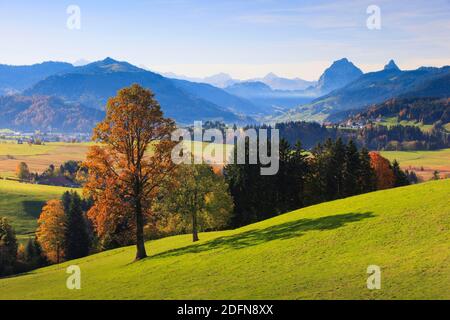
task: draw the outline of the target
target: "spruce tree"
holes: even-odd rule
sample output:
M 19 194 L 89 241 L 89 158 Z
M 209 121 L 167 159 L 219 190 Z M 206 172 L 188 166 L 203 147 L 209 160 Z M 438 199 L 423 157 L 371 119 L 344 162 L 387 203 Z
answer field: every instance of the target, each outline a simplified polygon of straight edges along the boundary
M 338 138 L 333 146 L 333 150 L 330 156 L 331 157 L 330 162 L 332 165 L 331 169 L 334 175 L 336 191 L 333 199 L 341 198 L 345 196 L 344 183 L 344 172 L 346 157 L 346 147 L 341 138 Z
M 90 239 L 87 225 L 82 208 L 82 201 L 77 192 L 66 192 L 63 196 L 62 200 L 66 217 L 65 248 L 65 256 L 67 260 L 79 258 L 88 255 L 90 246 Z
M 277 213 L 281 213 L 286 212 L 294 205 L 296 201 L 295 199 L 297 195 L 295 181 L 292 180 L 292 175 L 295 169 L 291 160 L 292 159 L 291 148 L 289 144 L 285 139 L 281 139 L 279 146 L 279 170 L 276 176 L 274 183 L 277 187 L 274 191 L 275 195 L 275 200 L 277 204 Z
M 305 185 L 305 194 L 304 201 L 305 205 L 309 205 L 321 202 L 327 200 L 326 193 L 326 184 L 327 186 L 326 171 L 327 168 L 326 163 L 325 150 L 325 146 L 319 143 L 311 151 L 312 155 L 309 164 L 309 170 L 307 171 Z
M 440 178 L 439 171 L 435 170 L 433 173 L 433 175 L 431 179 L 432 180 L 440 180 Z
M 358 179 L 359 193 L 365 193 L 370 192 L 376 190 L 376 175 L 374 170 L 371 165 L 371 159 L 368 151 L 366 148 L 362 148 L 359 154 L 360 160 L 360 166 L 358 174 L 357 173 Z
M 35 249 L 33 240 L 30 237 L 25 248 L 25 260 L 30 267 L 32 267 L 33 261 L 36 255 L 36 251 Z
M 359 153 L 355 144 L 351 139 L 345 149 L 345 159 L 343 173 L 343 177 L 344 181 L 343 183 L 344 193 L 343 191 L 344 196 L 350 196 L 355 195 L 360 193 L 360 189 L 358 185 L 358 176 L 360 172 L 361 168 L 360 157 Z
M 46 260 L 43 254 L 42 255 L 42 250 L 36 238 L 32 239 L 33 238 L 30 238 L 27 243 L 26 247 L 25 248 L 25 261 L 30 269 L 33 269 L 41 267 L 46 265 Z
M 234 202 L 234 210 L 231 222 L 231 227 L 237 227 L 257 221 L 257 213 L 254 207 L 254 199 L 258 197 L 257 192 L 259 184 L 256 178 L 258 175 L 257 170 L 259 170 L 257 165 L 248 163 L 249 145 L 247 142 L 245 145 L 245 152 L 246 160 L 244 164 L 237 164 L 237 148 L 234 148 L 234 161 L 227 164 L 224 168 L 224 176 L 229 187 L 229 190 Z
M 418 178 L 414 171 L 409 171 L 407 169 L 405 173 L 410 184 L 417 184 L 418 182 Z
M 64 192 L 61 198 L 61 199 L 63 206 L 65 212 L 67 213 L 69 210 L 72 199 L 72 192 L 67 191 L 65 192 Z
M 285 210 L 286 195 L 282 194 L 286 189 L 280 190 L 280 186 L 278 185 L 277 181 L 281 175 L 261 175 L 261 171 L 262 165 L 259 158 L 259 150 L 250 150 L 250 145 L 247 141 L 245 144 L 245 164 L 239 164 L 236 162 L 237 156 L 237 147 L 234 151 L 234 156 L 235 162 L 227 164 L 224 169 L 224 176 L 229 186 L 229 190 L 234 202 L 234 213 L 231 222 L 231 226 L 237 227 L 272 217 Z M 249 162 L 250 153 L 258 154 L 257 164 L 254 164 Z M 285 174 L 289 171 L 287 170 L 283 159 L 283 164 L 280 162 L 281 171 Z M 270 151 L 270 141 L 267 141 L 268 149 Z M 286 154 L 290 152 L 286 148 Z M 287 188 L 290 186 L 283 186 Z
M 394 160 L 392 166 L 392 170 L 394 174 L 395 179 L 394 183 L 394 187 L 405 186 L 410 184 L 407 175 L 401 169 L 397 160 Z
M 304 150 L 300 141 L 297 141 L 293 150 L 292 151 L 292 169 L 291 176 L 292 182 L 294 186 L 293 188 L 294 196 L 293 205 L 290 209 L 297 209 L 305 206 L 305 199 L 306 195 L 305 190 L 305 186 L 309 169 L 307 156 L 305 150 Z
M 345 159 L 345 147 L 340 138 L 333 142 L 330 138 L 326 141 L 320 153 L 313 155 L 317 157 L 317 175 L 321 181 L 321 193 L 323 197 L 322 201 L 328 201 L 337 199 L 343 196 L 343 171 Z
M 17 258 L 17 253 L 18 245 L 16 237 L 15 231 L 6 218 L 2 217 L 0 220 L 0 275 L 8 275 L 14 273 L 15 266 Z

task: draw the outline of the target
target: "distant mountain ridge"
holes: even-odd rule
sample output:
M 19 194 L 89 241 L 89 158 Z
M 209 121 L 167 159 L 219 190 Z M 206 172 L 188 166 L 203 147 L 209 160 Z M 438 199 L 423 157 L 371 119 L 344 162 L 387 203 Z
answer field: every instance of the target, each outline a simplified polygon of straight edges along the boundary
M 88 108 L 80 104 L 68 104 L 58 97 L 39 96 L 32 97 L 17 95 L 6 96 L 0 97 L 0 128 L 8 128 L 20 131 L 31 131 L 38 130 L 60 132 L 87 132 L 92 130 L 96 123 L 100 121 L 104 116 L 104 112 L 99 110 Z
M 310 120 L 323 121 L 331 115 L 339 113 L 348 110 L 362 110 L 374 104 L 383 102 L 394 97 L 404 98 L 421 97 L 427 97 L 444 98 L 450 96 L 450 67 L 446 66 L 441 68 L 430 68 L 422 67 L 415 70 L 402 71 L 392 63 L 388 63 L 387 67 L 380 71 L 367 73 L 362 75 L 342 88 L 338 89 L 318 98 L 307 104 L 301 105 L 276 118 L 275 121 L 299 120 Z
M 214 103 L 182 89 L 172 80 L 155 73 L 137 67 L 125 62 L 120 62 L 110 58 L 106 59 L 75 68 L 69 72 L 55 74 L 39 82 L 23 93 L 30 96 L 36 95 L 57 96 L 71 103 L 79 103 L 91 108 L 103 110 L 108 98 L 114 96 L 119 89 L 137 83 L 153 91 L 166 116 L 170 117 L 183 124 L 189 124 L 196 120 L 217 120 L 229 123 L 252 122 L 252 118 L 238 115 L 225 107 Z
M 293 91 L 304 90 L 308 88 L 314 86 L 318 83 L 315 81 L 310 81 L 304 80 L 300 78 L 295 78 L 291 79 L 280 77 L 272 72 L 261 78 L 256 78 L 247 81 L 256 81 L 264 83 L 270 87 L 274 90 L 291 90 Z
M 450 98 L 393 98 L 382 103 L 371 106 L 366 110 L 350 118 L 351 120 L 364 122 L 375 121 L 382 118 L 395 118 L 399 121 L 405 121 L 426 124 L 434 124 L 438 122 L 442 125 L 444 125 L 450 122 Z
M 265 115 L 278 114 L 287 110 L 297 105 L 311 101 L 315 96 L 310 94 L 306 91 L 302 90 L 295 91 L 291 90 L 274 90 L 268 85 L 260 81 L 248 81 L 236 83 L 224 89 L 226 91 L 231 94 L 250 100 L 254 104 L 262 107 Z
M 63 62 L 54 62 L 51 61 L 27 66 L 17 66 L 1 64 L 0 67 L 0 95 L 16 93 L 25 90 L 39 81 L 51 75 L 61 72 L 74 70 L 74 66 L 71 64 Z
M 273 91 L 271 87 L 264 83 L 260 81 L 245 81 L 243 82 L 239 82 L 227 87 L 226 89 L 227 91 L 240 96 L 262 96 L 268 94 L 269 94 Z
M 227 74 L 223 73 L 204 78 L 192 78 L 171 73 L 165 75 L 171 78 L 176 82 L 181 80 L 199 83 L 206 83 L 223 89 L 228 93 L 232 95 L 246 100 L 255 106 L 249 109 L 247 104 L 239 110 L 232 108 L 233 111 L 247 114 L 248 111 L 257 110 L 257 112 L 251 112 L 249 115 L 264 122 L 267 117 L 280 116 L 291 108 L 309 103 L 313 100 L 334 90 L 343 87 L 364 73 L 345 57 L 332 63 L 324 72 L 318 81 L 307 81 L 299 78 L 289 79 L 280 77 L 273 73 L 268 73 L 265 77 L 246 80 L 240 80 L 234 79 Z M 210 100 L 216 103 L 220 101 Z M 209 99 L 212 95 L 208 95 Z
M 119 89 L 137 83 L 153 91 L 161 105 L 165 115 L 174 119 L 180 124 L 190 124 L 197 120 L 222 121 L 228 123 L 245 124 L 259 122 L 278 122 L 295 120 L 324 121 L 328 119 L 341 119 L 351 113 L 361 112 L 370 106 L 394 98 L 446 98 L 450 96 L 450 67 L 422 67 L 415 70 L 402 71 L 393 60 L 389 61 L 381 71 L 364 73 L 345 57 L 335 61 L 323 73 L 317 83 L 306 83 L 301 79 L 285 79 L 270 73 L 259 80 L 243 81 L 233 79 L 227 74 L 219 74 L 208 78 L 209 81 L 226 85 L 223 89 L 216 85 L 192 81 L 169 78 L 133 65 L 125 61 L 118 61 L 108 57 L 103 60 L 77 66 L 62 62 L 49 62 L 28 66 L 16 66 L 0 65 L 0 95 L 16 94 L 16 98 L 9 100 L 3 99 L 0 105 L 0 114 L 4 115 L 2 126 L 8 123 L 5 119 L 11 119 L 11 128 L 21 123 L 36 127 L 41 117 L 43 128 L 53 128 L 52 120 L 48 120 L 42 112 L 52 114 L 52 107 L 58 115 L 66 106 L 70 121 L 64 123 L 63 130 L 67 130 L 72 122 L 74 130 L 89 127 L 95 117 L 92 109 L 103 111 L 108 98 L 114 96 Z M 82 125 L 74 121 L 75 116 L 81 114 L 84 110 L 88 113 L 87 118 L 80 116 L 83 122 L 90 125 Z M 294 86 L 309 85 L 302 90 L 287 90 L 273 89 L 274 86 L 294 88 Z M 26 99 L 29 110 L 19 117 Z M 20 97 L 18 93 L 29 98 Z
M 228 74 L 224 73 L 220 73 L 209 76 L 204 78 L 198 77 L 193 77 L 181 75 L 171 72 L 159 73 L 168 78 L 178 80 L 183 80 L 191 82 L 208 84 L 222 89 L 235 83 L 241 82 L 241 80 L 234 79 Z
M 278 117 L 283 117 L 283 113 L 287 112 L 291 108 L 309 103 L 315 99 L 339 88 L 343 87 L 361 76 L 363 72 L 347 59 L 343 58 L 332 63 L 324 72 L 317 83 L 314 82 L 304 83 L 307 87 L 301 90 L 274 90 L 271 86 L 267 84 L 267 79 L 276 79 L 276 81 L 284 81 L 273 74 L 270 74 L 265 77 L 266 82 L 259 80 L 238 82 L 224 89 L 234 95 L 246 98 L 256 104 L 261 105 L 272 111 L 272 116 L 266 117 L 264 120 L 278 119 Z
M 397 65 L 394 60 L 391 59 L 388 63 L 388 64 L 385 65 L 383 70 L 393 70 L 400 71 L 400 69 Z
M 123 72 L 131 73 L 136 72 L 146 72 L 146 70 L 135 66 L 125 61 L 117 61 L 109 57 L 108 57 L 103 60 L 90 63 L 76 67 L 64 73 L 72 73 L 91 74 L 95 74 L 102 73 L 106 74 L 110 73 Z
M 250 100 L 239 96 L 231 94 L 226 91 L 206 83 L 194 83 L 189 81 L 183 80 L 172 79 L 172 82 L 179 88 L 188 93 L 216 104 L 225 107 L 233 112 L 237 114 L 242 114 L 254 116 L 257 115 L 265 114 L 268 112 L 262 106 L 253 104 Z
M 191 77 L 180 75 L 173 73 L 162 73 L 163 76 L 179 80 L 184 80 L 192 82 L 203 83 L 209 84 L 223 89 L 239 83 L 254 82 L 260 82 L 267 85 L 274 90 L 294 90 L 292 91 L 303 90 L 316 85 L 317 81 L 308 81 L 297 77 L 292 79 L 277 76 L 275 73 L 271 72 L 263 77 L 241 80 L 232 78 L 229 74 L 223 73 L 214 74 L 214 75 L 202 78 L 198 77 Z
M 341 59 L 336 61 L 328 68 L 324 72 L 319 79 L 317 84 L 317 88 L 322 94 L 327 93 L 340 88 L 353 81 L 360 77 L 364 73 L 345 57 Z

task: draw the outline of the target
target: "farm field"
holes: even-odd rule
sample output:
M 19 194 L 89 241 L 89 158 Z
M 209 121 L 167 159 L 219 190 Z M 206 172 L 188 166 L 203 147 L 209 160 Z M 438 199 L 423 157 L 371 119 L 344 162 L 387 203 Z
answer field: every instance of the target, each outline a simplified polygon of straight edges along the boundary
M 7 172 L 14 172 L 18 163 L 25 160 L 32 171 L 39 171 L 44 170 L 52 163 L 56 165 L 60 164 L 68 160 L 84 160 L 88 147 L 94 144 L 90 142 L 84 143 L 62 143 L 58 142 L 39 145 L 18 144 L 9 142 L 0 141 L 0 174 Z M 447 170 L 450 165 L 450 149 L 443 149 L 435 151 L 382 151 L 381 154 L 391 160 L 396 159 L 401 162 L 401 165 L 418 167 L 422 166 L 444 170 Z M 203 149 L 210 145 L 222 147 L 222 145 L 207 143 L 193 142 L 193 147 L 203 143 Z
M 200 234 L 200 243 L 192 244 L 190 234 L 147 242 L 148 258 L 132 264 L 136 248 L 127 247 L 109 251 L 31 272 L 27 274 L 0 280 L 0 299 L 450 299 L 450 206 L 448 201 L 450 179 L 364 194 L 305 208 L 235 230 Z M 81 290 L 67 290 L 66 285 L 66 267 L 75 264 L 81 267 Z M 368 290 L 366 286 L 368 265 L 378 265 L 381 270 L 381 290 Z
M 442 177 L 450 177 L 450 149 L 441 149 L 443 150 L 431 151 L 384 151 L 380 154 L 392 161 L 395 159 L 400 162 L 401 168 L 415 171 L 417 175 L 421 177 L 425 180 L 429 180 L 432 176 L 434 171 L 437 169 Z M 423 172 L 421 169 L 423 166 Z
M 83 143 L 48 143 L 44 145 L 38 145 L 18 144 L 9 142 L 7 143 L 4 142 L 0 144 L 0 177 L 14 177 L 17 165 L 21 162 L 26 162 L 31 172 L 36 172 L 41 173 L 52 164 L 57 166 L 69 160 L 83 161 L 90 146 L 95 144 L 91 142 Z M 205 149 L 209 144 L 218 147 L 216 152 L 223 152 L 225 160 L 227 154 L 225 148 L 222 148 L 223 145 L 198 142 L 192 142 L 193 149 L 201 145 Z
M 0 177 L 13 177 L 17 166 L 21 161 L 26 162 L 32 172 L 42 172 L 51 164 L 58 166 L 64 162 L 70 160 L 75 160 L 80 161 L 84 160 L 89 146 L 93 145 L 93 143 L 49 143 L 45 145 L 32 145 L 24 144 L 20 145 L 11 143 L 0 143 Z M 384 151 L 380 153 L 390 160 L 397 159 L 403 169 L 413 170 L 426 181 L 432 177 L 434 170 L 438 170 L 443 177 L 450 175 L 450 149 L 445 149 L 434 151 Z M 228 155 L 223 147 L 224 159 L 227 159 Z M 193 146 L 198 146 L 201 142 L 193 142 Z M 210 143 L 203 143 L 203 148 L 207 147 Z M 217 151 L 221 152 L 222 148 L 218 148 Z M 222 145 L 211 144 L 217 146 L 222 147 Z M 420 170 L 423 166 L 423 171 Z
M 42 208 L 47 200 L 60 198 L 64 191 L 71 189 L 61 187 L 41 185 L 22 183 L 15 181 L 0 179 L 0 217 L 7 217 L 14 227 L 19 237 L 34 233 L 37 226 L 37 219 L 39 216 Z
M 85 159 L 85 155 L 88 149 L 89 143 L 48 143 L 44 145 L 38 145 L 18 144 L 10 142 L 6 143 L 0 143 L 0 177 L 11 176 L 20 162 L 26 162 L 31 172 L 42 172 L 51 164 L 58 166 L 68 160 L 74 160 L 81 161 Z
M 16 230 L 18 236 L 22 236 L 33 233 L 37 225 L 36 222 L 42 208 L 46 201 L 55 198 L 59 198 L 67 188 L 51 186 L 22 183 L 17 181 L 5 180 L 2 178 L 15 178 L 15 170 L 17 165 L 23 161 L 27 163 L 31 172 L 41 172 L 48 168 L 51 163 L 57 166 L 68 160 L 84 160 L 88 147 L 93 143 L 49 143 L 45 145 L 36 145 L 4 143 L 0 143 L 0 216 L 5 216 L 11 221 Z M 193 146 L 198 146 L 202 143 L 194 142 Z M 203 147 L 208 146 L 205 143 Z

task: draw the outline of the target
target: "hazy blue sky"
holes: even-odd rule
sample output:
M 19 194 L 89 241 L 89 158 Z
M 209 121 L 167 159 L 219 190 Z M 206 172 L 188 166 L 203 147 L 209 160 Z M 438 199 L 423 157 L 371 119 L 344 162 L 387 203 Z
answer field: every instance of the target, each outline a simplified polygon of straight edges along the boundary
M 401 68 L 409 69 L 422 65 L 442 66 L 450 63 L 450 0 L 334 1 L 286 1 L 252 0 L 230 1 L 158 0 L 154 1 L 58 0 L 36 1 L 0 0 L 0 63 L 15 64 L 28 64 L 50 60 L 58 60 L 72 62 L 82 58 L 93 61 L 109 56 L 158 71 L 167 71 L 194 76 L 206 76 L 222 71 L 239 78 L 247 78 L 261 76 L 271 71 L 283 76 L 316 79 L 329 63 L 342 57 L 347 57 L 365 71 L 377 70 L 393 57 Z M 367 15 L 366 10 L 371 3 L 381 8 L 381 30 L 369 30 L 366 26 Z M 81 30 L 71 30 L 66 26 L 68 5 L 78 5 L 81 10 Z

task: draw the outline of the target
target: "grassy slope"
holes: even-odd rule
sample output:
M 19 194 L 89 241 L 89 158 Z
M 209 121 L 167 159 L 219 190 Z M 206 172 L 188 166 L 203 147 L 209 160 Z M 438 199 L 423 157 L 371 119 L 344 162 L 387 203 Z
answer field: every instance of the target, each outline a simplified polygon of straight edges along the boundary
M 11 221 L 18 235 L 31 232 L 34 232 L 37 224 L 36 222 L 43 206 L 47 200 L 60 198 L 64 191 L 69 190 L 69 189 L 61 187 L 28 184 L 5 180 L 0 179 L 0 217 L 6 216 Z
M 397 125 L 408 126 L 415 126 L 419 127 L 422 131 L 427 132 L 431 131 L 431 130 L 433 126 L 432 124 L 423 124 L 420 122 L 401 120 L 403 121 L 398 121 L 397 117 L 385 117 L 378 124 L 381 125 L 389 127 Z
M 201 243 L 191 244 L 189 235 L 172 237 L 146 243 L 150 257 L 137 263 L 131 263 L 135 252 L 134 247 L 122 248 L 39 270 L 26 275 L 0 280 L 0 299 L 52 299 L 56 298 L 73 299 L 131 299 L 221 299 L 260 298 L 264 299 L 345 298 L 377 299 L 384 298 L 404 299 L 409 298 L 450 298 L 450 206 L 448 200 L 450 192 L 450 179 L 412 186 L 377 192 L 313 206 L 299 210 L 239 229 L 231 231 L 200 234 Z M 65 286 L 66 277 L 65 268 L 71 264 L 79 264 L 82 272 L 82 290 L 68 290 Z M 382 289 L 373 291 L 366 288 L 366 267 L 372 264 L 380 265 L 382 272 Z

